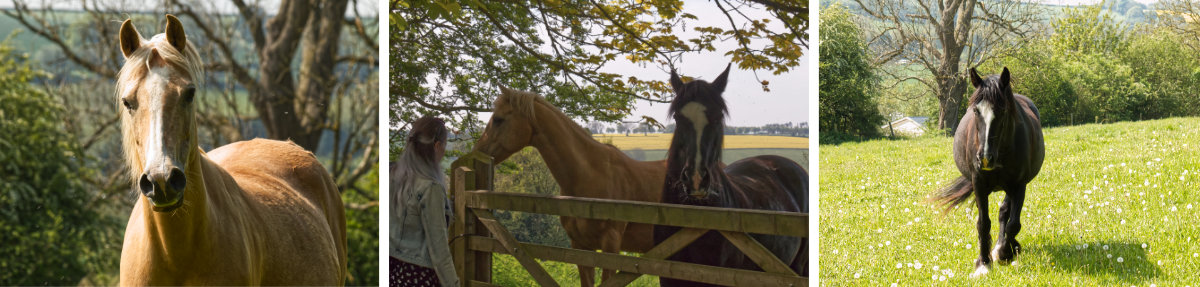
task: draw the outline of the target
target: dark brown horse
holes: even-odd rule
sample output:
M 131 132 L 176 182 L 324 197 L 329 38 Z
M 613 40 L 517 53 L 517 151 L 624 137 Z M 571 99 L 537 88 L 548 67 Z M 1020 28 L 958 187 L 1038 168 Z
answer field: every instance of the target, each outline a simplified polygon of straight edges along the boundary
M 968 111 L 961 120 L 954 138 L 953 153 L 956 164 L 961 174 L 953 183 L 935 194 L 934 199 L 941 202 L 948 210 L 974 196 L 978 213 L 977 229 L 979 240 L 979 258 L 975 261 L 976 269 L 972 277 L 988 274 L 992 261 L 1011 262 L 1022 249 L 1015 237 L 1021 230 L 1020 214 L 1025 196 L 1027 184 L 1034 179 L 1039 172 L 1044 158 L 1044 145 L 1040 122 L 1040 113 L 1029 98 L 1012 92 L 1010 72 L 1005 67 L 1001 74 L 982 79 L 973 68 L 970 72 L 971 81 L 976 90 L 970 99 Z M 1006 194 L 999 211 L 1000 230 L 996 245 L 989 254 L 988 248 L 991 244 L 988 196 L 1001 188 Z
M 740 160 L 722 168 L 721 161 L 725 118 L 727 107 L 721 95 L 725 88 L 729 67 L 711 83 L 697 80 L 685 83 L 672 71 L 670 82 L 676 95 L 669 109 L 669 116 L 674 116 L 676 127 L 669 149 L 667 173 L 662 191 L 662 203 L 799 212 L 807 212 L 807 172 L 796 162 L 777 156 L 759 156 Z M 671 260 L 744 269 L 759 270 L 758 266 L 716 231 L 710 231 L 690 245 L 672 256 Z M 803 275 L 807 264 L 806 239 L 784 236 L 752 235 L 755 239 L 798 273 Z M 654 238 L 657 245 L 681 228 L 666 226 L 655 226 Z M 692 286 L 705 284 L 661 277 L 662 286 L 681 285 Z

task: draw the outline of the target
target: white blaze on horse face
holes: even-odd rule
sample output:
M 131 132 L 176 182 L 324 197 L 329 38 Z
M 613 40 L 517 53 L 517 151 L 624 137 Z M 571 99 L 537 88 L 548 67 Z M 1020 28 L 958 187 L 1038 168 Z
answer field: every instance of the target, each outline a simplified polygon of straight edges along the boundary
M 167 169 L 171 159 L 167 157 L 169 152 L 163 141 L 164 133 L 164 99 L 169 81 L 172 75 L 171 69 L 167 67 L 151 67 L 140 87 L 146 90 L 142 93 L 149 97 L 145 99 L 144 112 L 148 118 L 144 143 L 144 155 L 145 163 L 143 173 L 150 173 L 152 168 Z M 169 170 L 160 170 L 165 174 L 169 174 Z
M 699 173 L 701 161 L 701 145 L 702 133 L 708 122 L 705 112 L 707 108 L 704 105 L 697 102 L 689 102 L 680 110 L 680 114 L 689 120 L 695 130 L 696 150 L 696 157 L 694 158 L 693 171 L 693 178 L 695 191 L 699 189 L 699 181 L 700 177 Z
M 991 124 L 994 118 L 994 113 L 993 108 L 991 103 L 985 101 L 981 101 L 974 106 L 979 111 L 983 121 L 984 126 L 983 135 L 983 152 L 987 153 L 988 145 L 987 140 L 989 136 Z

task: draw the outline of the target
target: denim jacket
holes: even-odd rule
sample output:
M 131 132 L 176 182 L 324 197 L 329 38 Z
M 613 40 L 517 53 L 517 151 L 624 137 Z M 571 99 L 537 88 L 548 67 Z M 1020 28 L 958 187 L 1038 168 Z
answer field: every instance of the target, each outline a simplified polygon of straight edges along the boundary
M 411 193 L 400 189 L 405 186 L 398 186 L 392 200 L 391 216 L 390 255 L 400 260 L 413 264 L 434 269 L 443 286 L 459 286 L 459 279 L 455 271 L 449 248 L 448 224 L 454 213 L 446 194 L 446 188 L 425 177 L 418 178 Z

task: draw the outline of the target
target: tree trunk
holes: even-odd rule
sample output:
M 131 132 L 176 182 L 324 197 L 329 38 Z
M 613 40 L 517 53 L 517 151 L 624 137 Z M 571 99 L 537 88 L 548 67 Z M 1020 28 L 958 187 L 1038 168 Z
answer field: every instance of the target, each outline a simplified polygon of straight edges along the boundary
M 343 20 L 348 0 L 309 1 L 303 0 L 286 0 L 280 4 L 279 14 L 267 21 L 265 42 L 260 51 L 259 75 L 257 92 L 252 92 L 251 99 L 261 118 L 269 139 L 290 140 L 312 152 L 318 149 L 327 114 L 327 106 L 335 84 L 334 70 Z M 299 75 L 292 75 L 292 65 L 302 42 L 305 46 L 302 51 Z

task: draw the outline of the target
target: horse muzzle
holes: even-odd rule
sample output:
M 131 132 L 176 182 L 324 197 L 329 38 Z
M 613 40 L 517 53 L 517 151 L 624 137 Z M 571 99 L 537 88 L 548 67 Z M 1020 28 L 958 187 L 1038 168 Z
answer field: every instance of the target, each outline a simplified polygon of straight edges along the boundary
M 138 186 L 139 190 L 151 203 L 155 212 L 170 212 L 181 206 L 182 207 L 184 191 L 186 187 L 186 177 L 184 172 L 178 168 L 171 168 L 169 172 L 153 172 L 145 173 L 141 176 Z
M 689 193 L 689 196 L 695 199 L 700 200 L 704 200 L 706 199 L 710 196 L 715 196 L 715 192 L 711 191 L 707 189 L 696 189 Z
M 980 160 L 981 164 L 980 165 L 980 170 L 985 171 L 991 171 L 997 168 L 998 167 L 994 161 L 995 160 L 990 160 L 986 157 L 981 157 Z

